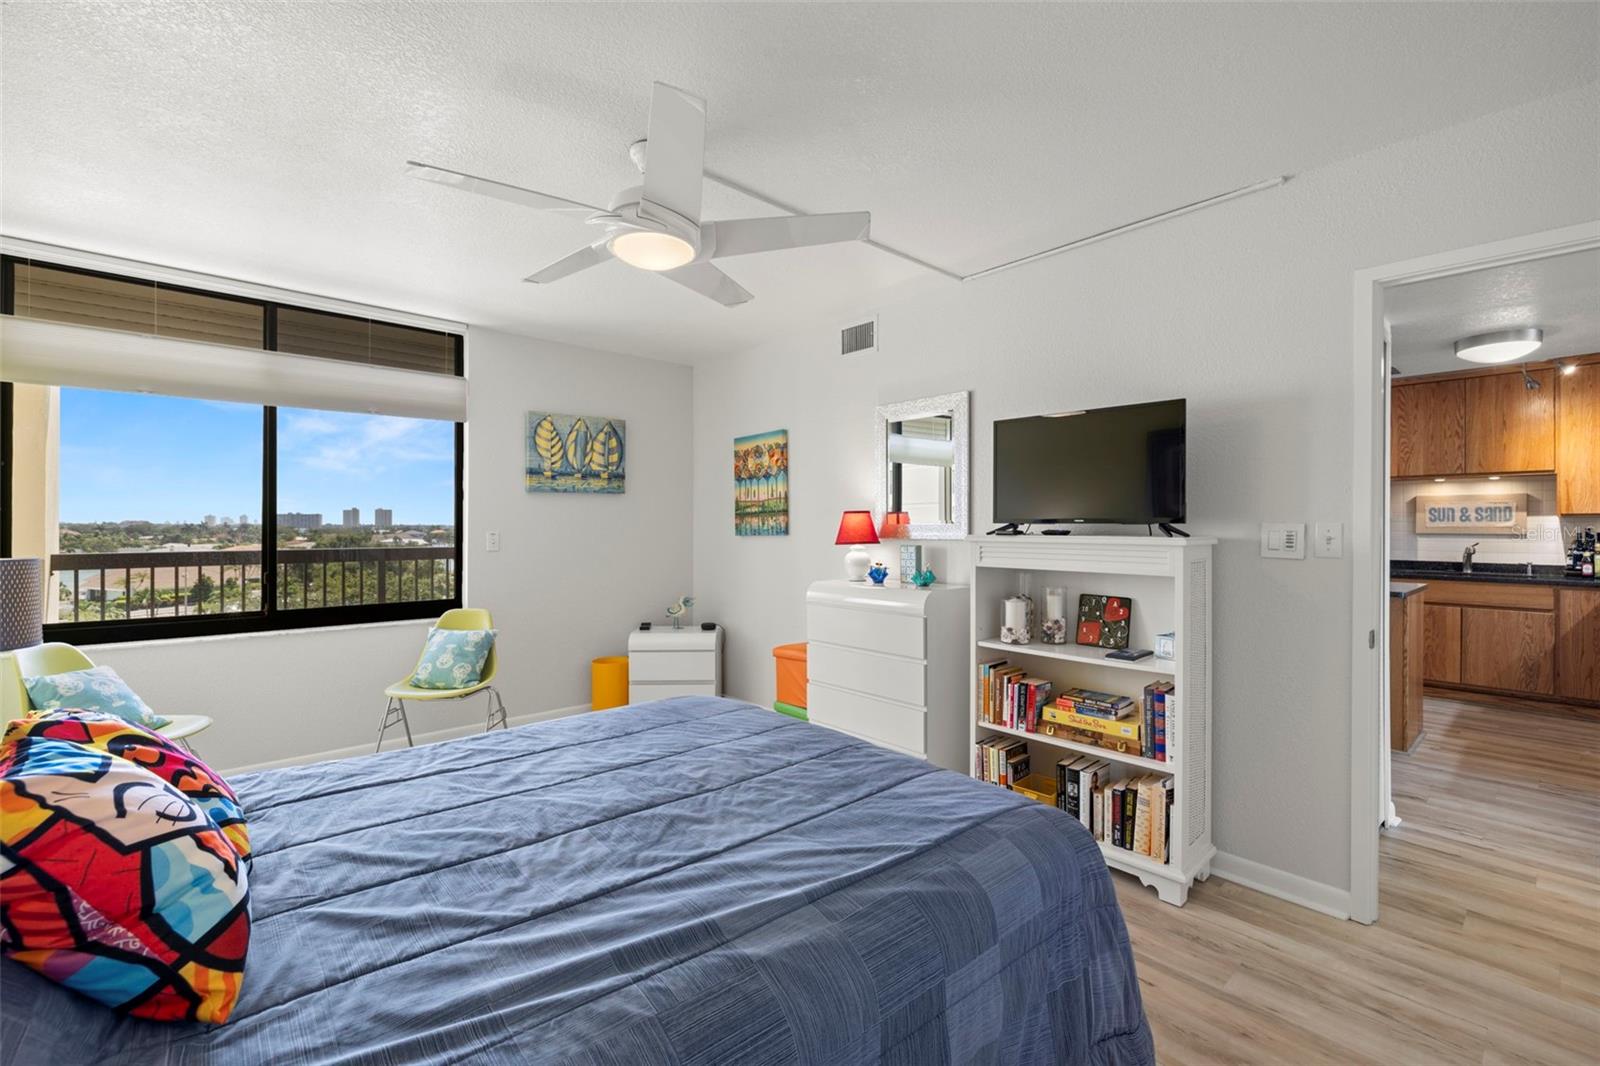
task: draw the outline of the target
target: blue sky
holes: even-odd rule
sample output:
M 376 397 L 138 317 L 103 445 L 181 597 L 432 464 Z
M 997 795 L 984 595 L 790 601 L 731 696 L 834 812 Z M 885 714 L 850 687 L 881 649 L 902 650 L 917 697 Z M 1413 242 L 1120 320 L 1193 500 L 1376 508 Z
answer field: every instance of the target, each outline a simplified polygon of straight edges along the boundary
M 117 521 L 128 519 L 199 522 L 205 514 L 259 520 L 261 507 L 261 407 L 141 394 L 61 389 L 60 521 L 68 522 Z M 344 507 L 359 506 L 363 522 L 371 522 L 375 507 L 392 508 L 397 524 L 449 523 L 453 520 L 454 424 L 365 414 L 279 409 L 278 511 L 322 512 L 325 522 L 338 523 Z

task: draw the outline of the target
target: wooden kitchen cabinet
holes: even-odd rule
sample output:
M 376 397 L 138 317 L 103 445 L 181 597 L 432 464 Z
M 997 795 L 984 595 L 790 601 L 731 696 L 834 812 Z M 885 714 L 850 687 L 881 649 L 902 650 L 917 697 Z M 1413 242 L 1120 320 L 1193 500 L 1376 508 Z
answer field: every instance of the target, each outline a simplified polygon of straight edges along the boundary
M 1600 363 L 1586 363 L 1574 375 L 1560 375 L 1557 400 L 1557 511 L 1562 514 L 1600 514 Z
M 1539 368 L 1528 373 L 1542 387 L 1529 391 L 1521 372 L 1467 377 L 1463 382 L 1465 393 L 1465 472 L 1470 474 L 1551 471 L 1556 469 L 1556 370 Z
M 1449 684 L 1461 683 L 1461 607 L 1426 603 L 1423 609 L 1424 633 L 1422 659 L 1422 674 L 1425 681 Z
M 1554 612 L 1474 607 L 1462 607 L 1461 612 L 1461 682 L 1466 686 L 1552 695 L 1555 687 L 1556 620 Z
M 1391 393 L 1391 477 L 1412 477 L 1457 474 L 1465 472 L 1467 417 L 1465 382 L 1460 379 L 1393 385 Z
M 1575 589 L 1563 588 L 1558 590 L 1556 615 L 1557 663 L 1556 692 L 1560 697 L 1589 701 L 1600 702 L 1600 589 Z

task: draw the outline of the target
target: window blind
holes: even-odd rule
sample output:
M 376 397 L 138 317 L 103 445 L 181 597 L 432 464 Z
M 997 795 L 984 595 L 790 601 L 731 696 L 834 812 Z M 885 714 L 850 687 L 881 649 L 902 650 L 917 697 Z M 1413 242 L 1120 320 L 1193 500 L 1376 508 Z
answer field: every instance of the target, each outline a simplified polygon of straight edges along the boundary
M 465 421 L 467 386 L 463 377 L 330 358 L 232 346 L 211 341 L 13 315 L 0 317 L 0 379 L 23 383 L 143 392 L 239 402 Z

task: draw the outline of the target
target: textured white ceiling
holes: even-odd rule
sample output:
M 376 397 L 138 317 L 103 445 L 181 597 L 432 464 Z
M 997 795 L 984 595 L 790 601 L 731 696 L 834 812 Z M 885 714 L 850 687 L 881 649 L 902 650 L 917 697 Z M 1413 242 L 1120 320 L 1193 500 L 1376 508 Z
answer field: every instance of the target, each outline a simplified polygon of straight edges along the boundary
M 867 311 L 883 289 L 923 277 L 917 269 L 860 245 L 741 257 L 727 268 L 757 299 L 730 310 L 616 262 L 537 289 L 518 279 L 586 242 L 582 224 L 414 181 L 401 168 L 408 156 L 584 200 L 602 201 L 633 177 L 625 146 L 644 133 L 650 81 L 663 79 L 709 98 L 707 166 L 810 211 L 871 210 L 876 237 L 965 272 L 1281 172 L 1296 172 L 1600 77 L 1596 5 L 1319 4 L 1233 5 L 676 4 L 56 3 L 0 7 L 0 228 L 11 234 L 651 356 L 685 360 L 739 349 L 791 326 Z M 707 218 L 772 213 L 709 186 Z
M 1469 369 L 1474 365 L 1455 359 L 1453 346 L 1456 340 L 1482 333 L 1512 328 L 1539 327 L 1545 332 L 1542 347 L 1528 358 L 1537 361 L 1600 352 L 1600 251 L 1589 250 L 1401 286 L 1385 293 L 1385 315 L 1392 329 L 1393 361 L 1403 374 L 1433 373 Z

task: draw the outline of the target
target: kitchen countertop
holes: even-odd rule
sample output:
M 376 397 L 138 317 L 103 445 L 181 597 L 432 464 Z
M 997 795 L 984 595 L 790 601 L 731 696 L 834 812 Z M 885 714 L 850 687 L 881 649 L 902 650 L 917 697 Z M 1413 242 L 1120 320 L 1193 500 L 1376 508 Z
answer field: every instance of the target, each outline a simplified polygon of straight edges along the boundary
M 1426 583 L 1398 581 L 1390 580 L 1390 594 L 1392 598 L 1403 599 L 1427 587 Z
M 1392 560 L 1390 566 L 1391 580 L 1415 581 L 1444 580 L 1582 588 L 1600 588 L 1600 580 L 1569 575 L 1562 566 L 1534 565 L 1532 577 L 1528 575 L 1525 564 L 1476 563 L 1471 574 L 1463 573 L 1459 562 Z

